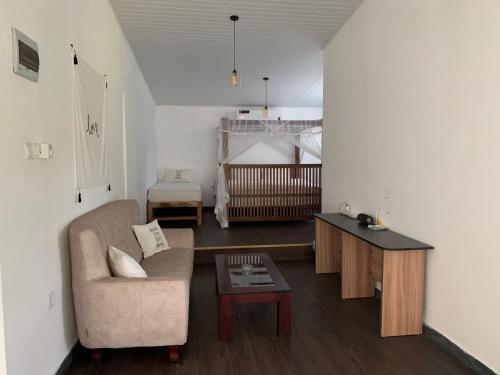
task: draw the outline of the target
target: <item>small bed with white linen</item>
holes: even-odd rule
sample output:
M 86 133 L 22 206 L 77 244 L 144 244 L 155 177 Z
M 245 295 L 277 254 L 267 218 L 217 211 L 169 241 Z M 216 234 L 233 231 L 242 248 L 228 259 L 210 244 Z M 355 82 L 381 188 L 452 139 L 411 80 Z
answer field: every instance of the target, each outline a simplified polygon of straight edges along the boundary
M 202 202 L 201 185 L 194 179 L 194 171 L 190 170 L 180 170 L 165 168 L 158 177 L 158 182 L 148 190 L 147 207 L 148 222 L 156 219 L 160 221 L 196 220 L 198 226 L 202 225 L 202 211 L 203 207 Z

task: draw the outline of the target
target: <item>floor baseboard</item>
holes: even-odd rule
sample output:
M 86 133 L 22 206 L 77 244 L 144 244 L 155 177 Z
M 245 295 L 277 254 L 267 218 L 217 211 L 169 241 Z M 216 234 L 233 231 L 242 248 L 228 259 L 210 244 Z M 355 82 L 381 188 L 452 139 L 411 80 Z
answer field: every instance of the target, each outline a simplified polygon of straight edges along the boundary
M 310 244 L 295 244 L 293 245 L 280 245 L 275 247 L 267 245 L 263 246 L 252 246 L 248 247 L 242 246 L 209 248 L 201 249 L 195 249 L 194 254 L 194 264 L 215 264 L 215 254 L 247 253 L 256 253 L 267 252 L 274 261 L 288 261 L 307 260 L 312 261 L 314 258 L 314 254 L 311 248 Z
M 495 375 L 496 373 L 477 359 L 471 355 L 466 352 L 461 348 L 439 332 L 432 328 L 424 324 L 423 329 L 423 334 L 431 339 L 435 342 L 445 350 L 453 355 L 465 365 L 472 370 L 479 374 L 484 375 Z
M 424 324 L 423 325 L 423 334 L 428 337 L 435 342 L 446 351 L 450 353 L 460 361 L 466 366 L 478 374 L 483 375 L 495 375 L 497 374 L 484 364 L 474 357 L 466 352 L 457 345 L 450 340 L 439 332 L 432 328 Z M 381 298 L 381 291 L 376 288 L 375 291 L 375 296 L 379 301 Z
M 82 348 L 79 341 L 77 341 L 65 358 L 55 373 L 55 375 L 64 375 L 70 367 L 75 357 L 77 352 Z
M 234 251 L 249 250 L 263 249 L 267 250 L 293 248 L 298 248 L 296 247 L 311 249 L 312 245 L 309 241 L 305 243 L 279 244 L 272 244 L 244 245 L 246 244 L 238 245 L 232 245 L 210 246 L 206 246 L 194 247 L 194 251 L 207 251 L 222 250 L 220 251 L 229 250 L 236 250 Z

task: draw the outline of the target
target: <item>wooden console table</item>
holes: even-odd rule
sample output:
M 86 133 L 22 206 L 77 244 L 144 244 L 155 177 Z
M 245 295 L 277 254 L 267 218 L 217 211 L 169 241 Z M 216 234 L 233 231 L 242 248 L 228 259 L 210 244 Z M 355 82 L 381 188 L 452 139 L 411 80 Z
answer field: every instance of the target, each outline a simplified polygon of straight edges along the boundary
M 430 245 L 415 240 L 392 231 L 372 231 L 358 223 L 358 221 L 339 214 L 316 214 L 316 273 L 341 272 L 341 295 L 343 299 L 375 297 L 375 281 L 381 282 L 381 306 L 380 335 L 383 337 L 421 334 L 424 297 L 424 283 L 426 250 L 433 249 Z

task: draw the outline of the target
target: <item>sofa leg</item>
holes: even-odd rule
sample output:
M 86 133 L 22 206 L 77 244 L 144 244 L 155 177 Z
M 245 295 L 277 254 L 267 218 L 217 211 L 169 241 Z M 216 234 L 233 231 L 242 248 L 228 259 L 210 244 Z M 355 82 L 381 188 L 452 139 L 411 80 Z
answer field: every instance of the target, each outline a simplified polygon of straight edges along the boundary
M 169 346 L 167 347 L 169 354 L 169 358 L 170 362 L 175 363 L 177 363 L 179 360 L 179 346 Z
M 102 359 L 102 353 L 100 349 L 92 349 L 91 352 L 91 361 L 94 363 L 100 364 Z

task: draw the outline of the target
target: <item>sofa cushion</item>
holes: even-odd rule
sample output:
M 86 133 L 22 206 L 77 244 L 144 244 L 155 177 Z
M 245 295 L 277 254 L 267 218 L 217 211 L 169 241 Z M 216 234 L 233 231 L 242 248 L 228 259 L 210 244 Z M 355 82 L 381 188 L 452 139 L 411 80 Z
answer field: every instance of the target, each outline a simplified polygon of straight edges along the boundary
M 194 252 L 192 249 L 182 248 L 174 248 L 167 251 L 160 252 L 145 259 L 140 263 L 142 267 L 148 275 L 148 277 L 167 277 L 171 279 L 182 279 L 189 282 L 192 273 Z

